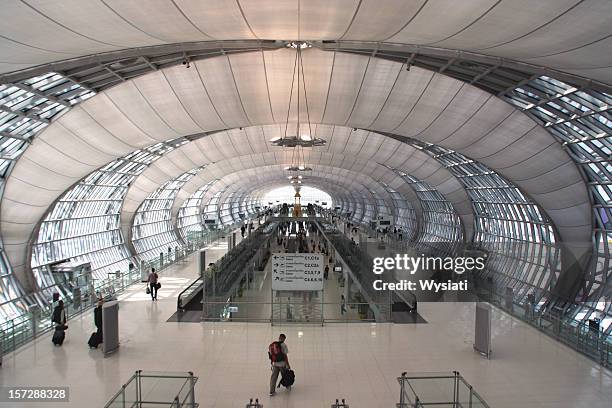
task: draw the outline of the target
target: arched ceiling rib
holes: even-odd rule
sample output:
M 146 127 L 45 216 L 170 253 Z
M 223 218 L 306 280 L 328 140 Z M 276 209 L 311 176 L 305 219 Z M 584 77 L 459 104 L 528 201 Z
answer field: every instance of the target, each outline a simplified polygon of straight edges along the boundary
M 145 75 L 103 92 L 77 106 L 50 125 L 32 144 L 17 163 L 5 187 L 1 217 L 3 238 L 8 256 L 16 269 L 23 265 L 25 246 L 34 226 L 49 205 L 71 185 L 109 160 L 155 142 L 181 136 L 190 136 L 221 129 L 285 121 L 292 68 L 295 54 L 292 49 L 218 57 L 193 63 L 191 68 L 176 66 Z M 591 217 L 588 195 L 577 168 L 560 146 L 545 130 L 509 105 L 466 83 L 415 67 L 407 72 L 401 63 L 368 57 L 310 49 L 303 53 L 311 121 L 354 127 L 366 127 L 378 132 L 388 132 L 401 137 L 407 136 L 453 149 L 469 157 L 476 158 L 513 182 L 537 200 L 560 228 L 562 239 L 568 241 L 590 241 Z M 376 152 L 378 146 L 346 143 L 346 154 L 350 159 L 360 150 Z M 247 147 L 229 141 L 219 143 L 215 150 L 225 150 L 232 154 Z M 419 161 L 406 156 L 406 166 L 431 165 L 431 159 Z M 393 151 L 387 151 L 390 160 L 401 160 Z M 298 113 L 293 109 L 290 119 L 295 120 Z M 211 153 L 206 150 L 199 154 L 202 158 Z
M 427 1 L 383 0 L 339 0 L 332 2 L 319 0 L 278 2 L 273 0 L 194 0 L 156 1 L 143 14 L 141 3 L 118 0 L 63 0 L 60 7 L 57 3 L 44 0 L 4 1 L 0 29 L 0 72 L 8 72 L 85 55 L 166 44 L 221 40 L 262 39 L 289 39 L 363 41 L 419 45 L 470 51 L 546 66 L 611 83 L 612 58 L 609 52 L 611 32 L 609 21 L 612 6 L 608 0 L 581 1 L 577 0 L 483 0 L 467 2 L 448 0 Z M 298 4 L 301 31 L 298 35 Z

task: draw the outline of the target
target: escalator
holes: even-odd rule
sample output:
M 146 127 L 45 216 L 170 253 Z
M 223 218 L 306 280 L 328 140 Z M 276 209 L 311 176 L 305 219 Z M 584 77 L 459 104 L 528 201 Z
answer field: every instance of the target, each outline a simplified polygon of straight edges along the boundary
M 201 275 L 179 294 L 177 301 L 177 309 L 179 313 L 190 311 L 202 311 L 203 289 L 205 285 L 206 300 L 212 304 L 222 304 L 230 301 L 240 286 L 248 277 L 251 270 L 265 264 L 269 255 L 269 241 L 276 224 L 272 223 L 254 231 L 233 248 L 211 267 L 208 268 L 204 280 Z
M 361 294 L 370 305 L 378 322 L 390 321 L 400 323 L 425 322 L 416 312 L 417 304 L 416 296 L 408 290 L 399 291 L 379 291 L 374 289 L 374 281 L 380 279 L 386 282 L 395 282 L 392 272 L 387 271 L 380 275 L 373 274 L 372 270 L 373 260 L 366 252 L 362 250 L 352 241 L 330 224 L 326 223 L 317 223 L 321 232 L 335 250 L 348 269 L 348 273 L 360 290 Z

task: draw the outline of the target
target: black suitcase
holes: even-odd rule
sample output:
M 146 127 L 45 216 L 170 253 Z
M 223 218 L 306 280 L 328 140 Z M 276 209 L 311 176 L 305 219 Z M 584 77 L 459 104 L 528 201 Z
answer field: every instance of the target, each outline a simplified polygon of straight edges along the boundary
M 291 387 L 294 383 L 295 379 L 295 374 L 293 370 L 289 369 L 287 370 L 283 370 L 282 373 L 282 377 L 278 387 L 283 386 L 287 388 Z
M 53 344 L 56 345 L 60 346 L 63 344 L 65 337 L 65 330 L 63 329 L 55 329 L 52 339 Z
M 97 348 L 100 343 L 101 345 L 102 341 L 102 333 L 98 332 L 93 332 L 90 337 L 88 341 L 88 344 L 90 348 Z

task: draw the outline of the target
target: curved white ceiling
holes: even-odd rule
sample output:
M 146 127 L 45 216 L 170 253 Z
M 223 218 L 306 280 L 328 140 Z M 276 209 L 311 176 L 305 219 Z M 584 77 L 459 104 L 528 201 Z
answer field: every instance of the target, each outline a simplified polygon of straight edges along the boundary
M 394 199 L 382 184 L 366 174 L 353 172 L 349 170 L 321 165 L 316 166 L 319 171 L 314 170 L 303 177 L 306 185 L 320 188 L 330 194 L 333 200 L 341 199 L 345 204 L 352 203 L 355 208 L 365 209 L 366 203 L 376 207 L 376 201 L 373 192 L 384 202 L 387 209 L 392 213 L 394 205 Z M 283 171 L 283 165 L 269 165 L 269 166 L 250 168 L 230 173 L 220 179 L 211 186 L 202 197 L 202 205 L 206 204 L 217 192 L 222 192 L 219 202 L 224 203 L 224 197 L 228 197 L 233 192 L 239 193 L 242 197 L 253 194 L 259 197 L 272 188 L 278 186 L 287 186 L 287 179 Z M 389 187 L 400 194 L 405 202 L 415 211 L 417 222 L 421 219 L 422 209 L 421 203 L 412 187 L 398 178 L 391 181 L 392 176 L 387 175 L 386 180 L 390 182 Z M 172 211 L 174 220 L 176 220 L 179 208 L 190 195 L 183 189 L 183 198 L 175 200 Z M 463 222 L 471 222 L 472 218 L 462 217 Z M 193 190 L 193 186 L 189 186 L 189 191 Z
M 284 0 L 164 0 L 146 1 L 146 12 L 142 2 L 119 0 L 4 0 L 0 14 L 0 72 L 9 72 L 46 63 L 115 50 L 164 44 L 204 41 L 241 39 L 370 41 L 421 45 L 469 51 L 532 63 L 612 83 L 611 24 L 612 3 L 608 0 L 477 0 L 467 1 L 445 0 Z M 298 3 L 300 30 L 298 34 Z
M 144 199 L 162 184 L 189 170 L 204 165 L 209 165 L 189 180 L 179 191 L 173 207 L 175 213 L 185 199 L 211 180 L 222 178 L 228 174 L 243 171 L 247 174 L 258 172 L 260 167 L 278 164 L 285 179 L 288 173 L 282 171 L 283 166 L 291 164 L 291 153 L 277 147 L 272 147 L 267 140 L 278 136 L 282 131 L 283 125 L 269 125 L 237 129 L 216 133 L 184 145 L 169 153 L 149 166 L 131 185 L 125 198 L 121 218 L 124 232 L 129 231 L 133 216 Z M 437 162 L 421 151 L 404 143 L 375 133 L 338 126 L 318 125 L 313 127 L 318 136 L 328 140 L 328 145 L 305 151 L 305 160 L 320 172 L 322 164 L 331 168 L 329 176 L 339 181 L 342 177 L 355 178 L 349 172 L 362 175 L 361 182 L 372 188 L 379 186 L 378 180 L 399 191 L 404 182 L 400 177 L 380 164 L 384 164 L 410 174 L 438 189 L 455 207 L 465 225 L 467 237 L 471 236 L 473 215 L 469 198 L 459 182 Z M 413 207 L 418 200 L 413 196 Z M 221 150 L 218 146 L 224 146 L 226 150 Z
M 35 226 L 51 203 L 72 185 L 94 170 L 114 159 L 156 142 L 223 129 L 285 122 L 295 51 L 283 50 L 230 55 L 198 61 L 189 68 L 177 66 L 147 74 L 107 90 L 80 104 L 45 129 L 19 159 L 6 183 L 1 209 L 1 225 L 5 249 L 16 272 L 24 264 L 26 244 Z M 506 103 L 469 84 L 415 67 L 407 72 L 400 63 L 369 57 L 309 49 L 302 54 L 311 122 L 371 129 L 414 138 L 455 150 L 482 163 L 512 181 L 546 210 L 564 241 L 590 241 L 591 213 L 586 187 L 575 164 L 552 136 L 525 115 Z M 212 162 L 221 158 L 249 154 L 249 145 L 230 139 L 217 141 L 216 149 L 205 149 L 195 154 Z M 333 143 L 345 144 L 349 156 L 362 150 L 376 152 L 377 146 L 348 142 L 347 138 L 338 137 Z M 266 143 L 268 137 L 261 135 L 247 138 L 250 143 L 259 137 L 259 143 Z M 293 109 L 289 119 L 296 120 L 297 112 Z M 303 122 L 307 117 L 303 108 L 300 114 Z M 194 162 L 189 156 L 184 163 Z
M 378 172 L 382 174 L 383 179 L 379 179 L 377 174 L 369 174 L 338 167 L 318 164 L 316 169 L 304 175 L 304 184 L 310 186 L 325 186 L 325 190 L 333 195 L 339 192 L 349 193 L 359 197 L 367 197 L 369 202 L 373 203 L 374 199 L 372 192 L 376 193 L 386 204 L 389 209 L 393 207 L 393 198 L 380 182 L 384 183 L 401 194 L 417 213 L 421 213 L 422 209 L 419 199 L 411 187 L 399 178 L 379 168 Z M 208 189 L 203 197 L 202 202 L 205 203 L 221 190 L 225 194 L 234 191 L 254 190 L 259 189 L 271 182 L 280 182 L 284 187 L 288 185 L 286 175 L 283 171 L 283 166 L 277 164 L 240 169 L 226 175 Z M 172 208 L 173 218 L 177 216 L 178 210 L 194 189 L 196 184 L 201 187 L 200 182 L 195 182 L 186 188 L 181 190 L 181 198 L 177 197 Z M 471 222 L 473 218 L 469 214 L 465 214 L 461 220 Z M 215 180 L 204 175 L 203 180 Z M 472 231 L 468 225 L 468 232 Z

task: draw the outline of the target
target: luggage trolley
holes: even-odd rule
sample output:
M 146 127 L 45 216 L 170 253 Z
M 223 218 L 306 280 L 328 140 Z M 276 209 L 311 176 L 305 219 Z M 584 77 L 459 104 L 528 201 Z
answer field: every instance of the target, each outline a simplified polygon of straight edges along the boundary
M 263 408 L 263 405 L 259 403 L 258 399 L 253 400 L 253 398 L 250 398 L 249 402 L 247 403 L 245 408 Z

